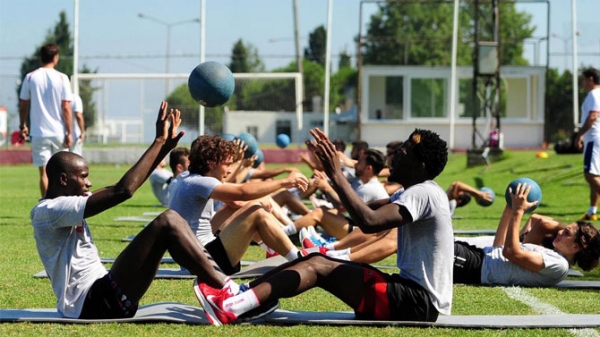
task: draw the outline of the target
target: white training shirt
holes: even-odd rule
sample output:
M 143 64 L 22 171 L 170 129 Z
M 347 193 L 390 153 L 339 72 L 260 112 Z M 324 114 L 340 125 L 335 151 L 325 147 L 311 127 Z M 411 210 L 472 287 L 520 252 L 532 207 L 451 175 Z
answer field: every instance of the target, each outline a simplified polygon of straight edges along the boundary
M 167 183 L 173 176 L 172 172 L 164 168 L 158 168 L 153 171 L 149 177 L 149 182 L 150 182 L 153 193 L 162 205 L 169 205 L 169 196 L 168 185 Z
M 372 179 L 356 188 L 357 193 L 365 203 L 368 203 L 375 200 L 385 199 L 389 199 L 389 195 L 382 184 L 378 181 L 377 177 L 373 177 Z
M 56 306 L 59 314 L 64 317 L 73 318 L 78 318 L 80 314 L 88 291 L 94 282 L 107 274 L 107 270 L 102 264 L 96 247 L 92 239 L 88 225 L 84 218 L 84 212 L 88 196 L 70 196 L 41 200 L 32 210 L 30 214 L 38 253 L 50 279 L 54 293 L 57 298 Z
M 197 174 L 191 174 L 187 171 L 178 175 L 177 180 L 177 187 L 170 198 L 169 208 L 176 211 L 186 220 L 197 237 L 204 246 L 216 238 L 212 232 L 211 221 L 216 212 L 214 205 L 215 200 L 209 197 L 217 186 L 222 184 L 218 179 L 211 177 L 207 177 Z
M 401 277 L 415 282 L 424 288 L 429 294 L 432 303 L 441 314 L 451 315 L 453 288 L 454 243 L 451 216 L 446 192 L 433 181 L 429 180 L 409 187 L 402 192 L 394 193 L 389 201 L 405 207 L 412 217 L 413 223 L 398 227 L 398 240 L 397 263 Z
M 77 121 L 76 115 L 78 112 L 83 114 L 83 105 L 81 97 L 79 95 L 73 94 L 73 99 L 71 103 L 72 113 L 72 126 L 73 134 L 72 138 L 74 142 L 79 138 L 81 134 L 81 130 Z
M 72 101 L 72 93 L 69 79 L 66 75 L 52 68 L 44 68 L 42 67 L 27 74 L 23 81 L 20 93 L 20 99 L 30 101 L 30 116 L 31 124 L 29 130 L 30 137 L 57 137 L 61 138 L 65 136 L 66 132 L 65 124 L 63 120 L 62 105 L 62 101 Z
M 502 255 L 503 246 L 487 247 L 483 248 L 485 254 L 482 265 L 481 278 L 482 284 L 495 285 L 505 285 L 526 286 L 539 287 L 554 286 L 565 279 L 568 275 L 569 267 L 568 261 L 561 255 L 557 252 L 535 244 L 525 243 L 521 243 L 521 249 L 526 251 L 539 252 L 542 256 L 544 266 L 540 271 L 536 272 L 523 268 L 511 262 Z
M 591 111 L 600 111 L 600 88 L 597 88 L 590 91 L 587 95 L 581 107 L 581 124 L 583 125 L 587 119 Z M 600 140 L 600 117 L 594 123 L 590 129 L 584 134 L 584 144 L 587 144 L 589 142 L 596 141 Z

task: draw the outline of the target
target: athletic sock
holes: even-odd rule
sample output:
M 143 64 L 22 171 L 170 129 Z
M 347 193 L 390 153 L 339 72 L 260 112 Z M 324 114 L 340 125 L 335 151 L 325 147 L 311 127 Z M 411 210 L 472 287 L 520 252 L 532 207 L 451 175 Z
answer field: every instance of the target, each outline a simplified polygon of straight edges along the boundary
M 337 250 L 333 250 L 327 251 L 327 255 L 330 256 L 334 257 L 344 255 L 348 255 L 351 253 L 351 249 L 349 248 L 345 248 L 347 249 Z
M 295 247 L 294 246 L 285 256 L 285 257 L 288 261 L 292 261 L 298 258 L 299 257 L 298 252 L 299 254 L 299 250 Z
M 233 295 L 237 295 L 238 294 L 240 290 L 240 286 L 229 277 L 228 276 L 225 280 L 225 284 L 223 288 L 223 289 L 227 289 L 228 292 Z
M 329 250 L 335 250 L 335 245 L 339 242 L 335 241 L 337 242 L 333 242 L 325 244 L 323 247 L 327 248 Z
M 329 253 L 333 251 L 329 251 L 325 253 L 327 254 L 327 256 L 333 257 L 333 258 L 341 260 L 350 261 L 350 253 L 346 254 L 330 255 Z
M 249 290 L 236 296 L 231 297 L 223 301 L 223 309 L 230 312 L 234 313 L 238 317 L 244 313 L 258 307 L 260 304 L 256 295 L 253 290 Z
M 283 227 L 283 230 L 286 235 L 289 236 L 297 233 L 298 231 L 294 223 L 291 223 Z
M 597 212 L 597 206 L 590 206 L 590 208 L 589 208 L 587 213 L 590 215 L 596 214 Z

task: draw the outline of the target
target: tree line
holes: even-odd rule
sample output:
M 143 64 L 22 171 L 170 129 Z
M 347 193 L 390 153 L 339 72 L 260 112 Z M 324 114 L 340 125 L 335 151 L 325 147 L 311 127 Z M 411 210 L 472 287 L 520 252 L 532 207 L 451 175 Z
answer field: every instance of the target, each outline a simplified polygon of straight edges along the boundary
M 412 65 L 449 66 L 451 57 L 452 24 L 452 3 L 388 2 L 380 4 L 377 11 L 369 18 L 366 31 L 362 37 L 361 50 L 363 65 Z M 572 119 L 572 75 L 568 70 L 562 73 L 555 69 L 548 69 L 546 79 L 545 141 L 552 142 L 568 138 L 574 127 Z M 500 28 L 500 65 L 529 65 L 523 55 L 525 40 L 531 37 L 536 28 L 532 23 L 531 14 L 517 10 L 515 3 L 503 3 L 499 6 Z M 234 96 L 227 104 L 230 110 L 256 110 L 258 102 L 251 97 L 261 97 L 261 93 L 271 93 L 271 99 L 261 102 L 260 110 L 285 111 L 294 111 L 296 107 L 290 106 L 289 94 L 293 89 L 275 91 L 275 86 L 293 86 L 293 82 L 262 81 L 237 84 Z M 323 95 L 324 79 L 326 30 L 324 26 L 318 26 L 309 35 L 308 44 L 304 47 L 302 62 L 305 112 L 312 110 L 310 97 Z M 73 75 L 73 42 L 65 11 L 61 12 L 57 23 L 42 40 L 30 57 L 25 58 L 21 65 L 21 77 L 40 66 L 37 50 L 46 43 L 57 43 L 61 51 L 61 60 L 56 69 L 69 75 Z M 340 51 L 336 72 L 331 75 L 331 89 L 329 106 L 347 108 L 348 99 L 356 101 L 358 78 L 358 66 L 352 63 L 349 51 Z M 474 8 L 472 2 L 461 2 L 459 16 L 457 64 L 463 66 L 472 65 Z M 233 73 L 250 73 L 265 72 L 265 66 L 257 48 L 249 42 L 240 39 L 233 44 L 229 66 Z M 198 125 L 198 109 L 188 92 L 185 84 L 172 90 L 166 98 L 173 106 L 180 106 L 186 126 L 193 128 Z M 80 80 L 79 87 L 84 106 L 86 127 L 93 126 L 96 119 L 96 105 L 92 98 L 94 90 L 89 80 Z M 222 115 L 224 107 L 208 109 L 206 127 L 214 133 L 222 132 Z M 294 59 L 286 66 L 271 70 L 271 72 L 296 72 L 297 66 Z M 480 27 L 480 40 L 491 40 L 490 31 L 485 22 Z M 84 64 L 80 69 L 81 73 L 98 72 Z M 491 6 L 482 10 L 491 13 Z M 281 92 L 281 98 L 272 92 Z M 580 92 L 582 99 L 586 93 Z

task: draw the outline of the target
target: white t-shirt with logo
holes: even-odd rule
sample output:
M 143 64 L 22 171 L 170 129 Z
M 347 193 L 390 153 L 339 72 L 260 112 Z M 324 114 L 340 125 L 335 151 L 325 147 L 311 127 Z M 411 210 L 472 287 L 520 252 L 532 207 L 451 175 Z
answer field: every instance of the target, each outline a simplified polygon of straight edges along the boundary
M 66 196 L 52 199 L 43 199 L 33 208 L 30 214 L 38 253 L 49 277 L 57 300 L 56 306 L 60 315 L 71 318 L 78 318 L 80 314 L 88 291 L 94 282 L 107 274 L 107 270 L 102 264 L 96 247 L 92 239 L 88 225 L 84 218 L 84 212 L 88 196 Z

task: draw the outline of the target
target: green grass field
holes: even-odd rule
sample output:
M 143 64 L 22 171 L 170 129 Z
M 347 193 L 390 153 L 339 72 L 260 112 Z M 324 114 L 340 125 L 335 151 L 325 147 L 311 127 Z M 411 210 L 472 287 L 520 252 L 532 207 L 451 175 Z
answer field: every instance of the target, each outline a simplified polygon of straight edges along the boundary
M 506 152 L 505 159 L 493 163 L 491 167 L 466 168 L 466 155 L 462 153 L 452 154 L 445 170 L 436 181 L 444 188 L 457 179 L 475 186 L 488 186 L 496 192 L 496 201 L 489 207 L 480 207 L 474 202 L 456 211 L 455 229 L 495 229 L 498 219 L 505 204 L 504 191 L 509 182 L 518 177 L 530 177 L 539 183 L 543 192 L 543 201 L 537 212 L 570 222 L 578 219 L 588 207 L 588 189 L 583 179 L 581 155 L 556 155 L 552 152 L 549 159 L 537 159 L 534 152 Z M 28 213 L 39 197 L 37 169 L 30 165 L 0 166 L 0 308 L 52 308 L 56 304 L 48 279 L 35 279 L 31 276 L 43 269 L 36 251 Z M 279 327 L 262 325 L 217 327 L 158 324 L 108 324 L 76 325 L 13 323 L 0 325 L 0 336 L 65 336 L 106 336 L 111 335 L 160 336 L 198 335 L 227 336 L 237 335 L 250 336 L 364 336 L 377 334 L 383 336 L 411 335 L 416 336 L 444 335 L 455 336 L 495 336 L 499 335 L 548 336 L 572 335 L 569 330 L 485 330 L 331 327 L 311 327 L 307 326 Z M 120 239 L 140 231 L 142 224 L 112 221 L 116 216 L 141 216 L 143 212 L 159 210 L 147 182 L 131 200 L 88 220 L 101 256 L 115 258 L 125 245 Z M 537 313 L 527 305 L 508 297 L 502 287 L 474 287 L 457 285 L 454 289 L 453 315 L 532 315 Z M 600 314 L 600 293 L 595 291 L 544 289 L 526 289 L 539 300 L 552 305 L 566 313 Z M 176 301 L 198 306 L 190 280 L 156 280 L 142 301 L 141 305 L 163 301 Z M 344 304 L 324 291 L 315 289 L 294 298 L 282 300 L 280 308 L 292 310 L 325 311 L 349 310 Z M 93 165 L 90 169 L 93 189 L 115 183 L 128 167 L 111 165 Z M 245 259 L 260 259 L 265 255 L 260 248 L 252 246 Z M 586 274 L 586 279 L 600 279 L 599 269 Z M 383 264 L 394 264 L 394 256 L 384 260 Z

